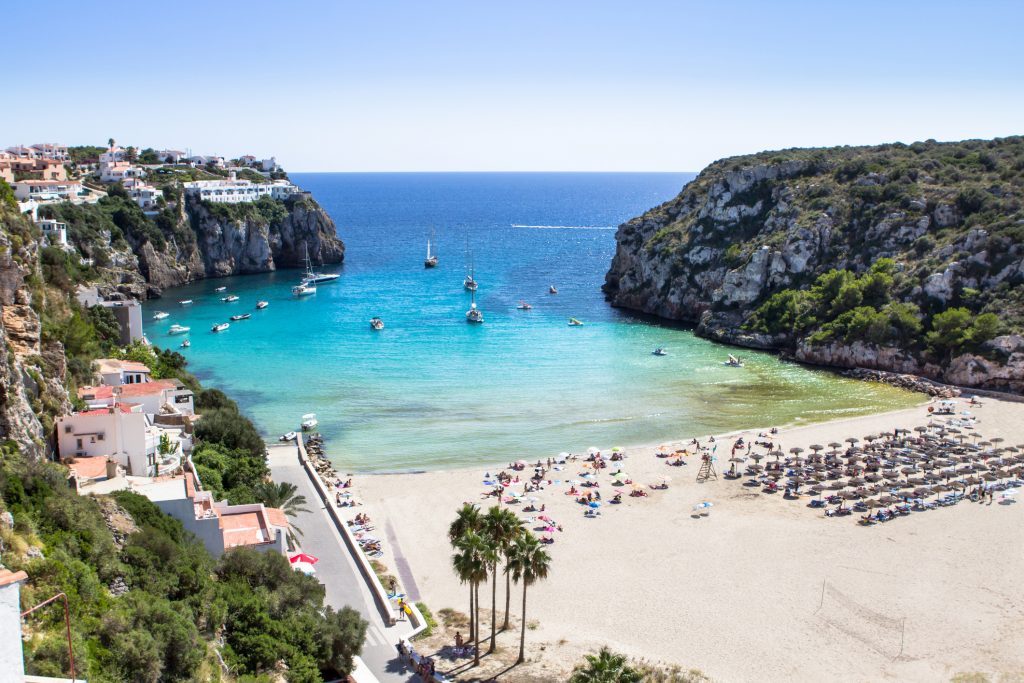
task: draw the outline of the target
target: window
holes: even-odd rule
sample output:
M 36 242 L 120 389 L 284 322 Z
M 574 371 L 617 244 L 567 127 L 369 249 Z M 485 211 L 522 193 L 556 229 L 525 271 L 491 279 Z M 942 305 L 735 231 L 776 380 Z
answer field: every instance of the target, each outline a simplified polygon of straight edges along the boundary
M 76 449 L 78 450 L 82 450 L 83 448 L 83 441 L 81 438 L 77 438 L 76 441 L 77 442 Z

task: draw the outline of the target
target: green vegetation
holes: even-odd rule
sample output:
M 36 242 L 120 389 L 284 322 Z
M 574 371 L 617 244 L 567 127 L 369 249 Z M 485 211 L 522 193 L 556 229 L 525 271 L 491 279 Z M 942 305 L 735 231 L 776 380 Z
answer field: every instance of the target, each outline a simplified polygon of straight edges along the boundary
M 782 334 L 795 339 L 804 339 L 817 344 L 838 341 L 848 344 L 859 341 L 879 345 L 891 345 L 915 351 L 925 351 L 945 360 L 965 351 L 978 351 L 981 345 L 998 335 L 1002 326 L 994 313 L 975 315 L 966 308 L 951 308 L 926 318 L 916 304 L 893 300 L 893 292 L 900 290 L 896 265 L 892 259 L 878 259 L 867 272 L 859 276 L 847 270 L 833 269 L 818 277 L 808 290 L 785 289 L 771 296 L 748 319 L 746 329 L 769 334 Z M 921 332 L 928 329 L 922 339 Z
M 430 610 L 424 602 L 420 601 L 415 603 L 416 606 L 423 618 L 426 626 L 423 631 L 422 630 L 418 636 L 420 638 L 426 638 L 432 635 L 433 629 L 437 626 L 437 622 Z
M 108 147 L 94 146 L 73 146 L 68 148 L 71 163 L 77 165 L 85 163 L 98 163 L 99 155 L 107 151 Z
M 192 452 L 192 459 L 204 488 L 211 491 L 219 498 L 224 498 L 233 504 L 253 503 L 259 501 L 259 492 L 269 473 L 265 460 L 265 444 L 255 427 L 238 409 L 237 404 L 219 390 L 207 388 L 196 396 L 196 408 L 204 416 L 196 425 L 195 435 L 200 442 Z
M 274 227 L 278 226 L 288 217 L 288 210 L 284 202 L 264 196 L 255 202 L 242 202 L 233 204 L 202 201 L 202 206 L 212 215 L 219 220 L 229 222 L 249 221 Z
M 597 655 L 584 655 L 585 664 L 578 665 L 569 679 L 570 683 L 640 683 L 643 679 L 642 673 L 638 669 L 630 666 L 627 656 L 610 651 L 607 647 L 602 647 Z
M 0 460 L 0 508 L 14 515 L 15 528 L 0 530 L 4 551 L 0 559 L 13 570 L 23 569 L 31 576 L 23 592 L 23 607 L 34 605 L 62 591 L 69 595 L 76 663 L 80 676 L 99 683 L 129 681 L 200 681 L 202 671 L 220 669 L 207 642 L 217 631 L 224 634 L 223 658 L 238 675 L 255 675 L 272 671 L 280 660 L 288 663 L 288 681 L 310 683 L 348 674 L 365 634 L 365 622 L 349 607 L 338 612 L 323 606 L 323 588 L 316 580 L 293 570 L 284 556 L 245 549 L 232 550 L 217 563 L 193 537 L 146 498 L 126 491 L 99 498 L 78 496 L 66 485 L 66 471 L 57 464 L 31 462 L 7 445 Z M 67 676 L 68 666 L 62 615 L 57 608 L 31 617 L 32 637 L 25 643 L 28 670 L 38 675 Z M 125 536 L 122 542 L 115 538 L 105 521 L 107 517 Z M 41 548 L 42 557 L 33 557 L 28 548 Z M 108 589 L 114 584 L 122 585 L 117 596 Z
M 4 180 L 0 178 L 0 205 L 4 205 L 11 209 L 17 210 L 18 206 L 13 190 L 9 184 Z

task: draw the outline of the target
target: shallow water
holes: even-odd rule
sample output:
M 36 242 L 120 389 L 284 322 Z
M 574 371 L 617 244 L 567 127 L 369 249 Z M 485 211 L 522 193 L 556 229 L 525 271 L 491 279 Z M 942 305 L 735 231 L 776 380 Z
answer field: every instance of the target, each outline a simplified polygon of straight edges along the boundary
M 565 450 L 643 443 L 754 426 L 829 419 L 915 405 L 916 396 L 890 387 L 854 381 L 782 361 L 769 354 L 734 350 L 695 337 L 689 330 L 658 324 L 609 307 L 599 289 L 614 250 L 614 226 L 675 195 L 691 174 L 293 174 L 294 181 L 312 192 L 337 223 L 348 250 L 341 278 L 302 300 L 290 295 L 298 270 L 211 280 L 169 291 L 145 305 L 146 333 L 156 345 L 177 347 L 182 338 L 166 334 L 173 322 L 191 327 L 192 347 L 182 351 L 204 384 L 225 389 L 269 436 L 295 429 L 303 412 L 316 412 L 332 458 L 351 471 L 431 468 L 545 456 Z M 480 287 L 476 299 L 487 320 L 482 326 L 464 322 L 471 296 L 461 285 L 468 264 L 467 241 Z M 436 269 L 423 269 L 427 237 L 433 227 L 440 264 Z M 233 323 L 228 331 L 213 335 L 209 327 L 241 312 L 253 312 L 252 319 Z M 721 365 L 730 350 L 746 360 L 742 370 Z M 221 303 L 218 285 L 241 297 L 237 303 Z M 387 328 L 377 333 L 368 326 L 371 316 L 383 317 Z M 172 313 L 165 321 L 149 319 L 157 309 Z M 566 325 L 570 315 L 586 322 L 581 328 Z M 257 299 L 271 301 L 267 310 L 254 311 Z M 519 300 L 531 302 L 533 311 L 516 310 Z M 659 358 L 650 351 L 665 346 L 670 354 Z M 190 298 L 196 302 L 188 308 L 175 302 Z M 549 284 L 557 285 L 558 295 L 547 294 Z

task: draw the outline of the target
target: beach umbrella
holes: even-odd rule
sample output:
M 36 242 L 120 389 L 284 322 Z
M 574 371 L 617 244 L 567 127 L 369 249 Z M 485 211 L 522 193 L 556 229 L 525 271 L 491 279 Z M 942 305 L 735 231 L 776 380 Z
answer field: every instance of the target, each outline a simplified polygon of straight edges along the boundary
M 304 553 L 299 553 L 294 555 L 289 558 L 290 563 L 294 564 L 299 562 L 306 563 L 312 565 L 316 564 L 319 561 L 317 557 Z
M 809 446 L 809 448 L 816 453 L 824 449 L 824 446 L 817 444 L 813 444 Z
M 623 449 L 620 447 L 614 447 L 610 450 L 614 453 L 621 453 Z
M 713 507 L 713 503 L 706 501 L 693 505 L 693 510 L 698 511 L 708 510 Z
M 601 503 L 597 501 L 592 501 L 587 505 L 592 509 L 596 509 L 600 507 L 601 507 Z
M 798 447 L 793 447 L 789 449 L 789 452 L 795 455 L 799 455 L 800 453 L 804 452 L 805 449 Z
M 741 463 L 745 462 L 745 458 L 739 457 L 734 456 L 734 457 L 729 458 L 729 461 L 732 462 Z
M 836 450 L 842 447 L 842 444 L 837 442 L 831 442 L 827 445 L 834 450 Z

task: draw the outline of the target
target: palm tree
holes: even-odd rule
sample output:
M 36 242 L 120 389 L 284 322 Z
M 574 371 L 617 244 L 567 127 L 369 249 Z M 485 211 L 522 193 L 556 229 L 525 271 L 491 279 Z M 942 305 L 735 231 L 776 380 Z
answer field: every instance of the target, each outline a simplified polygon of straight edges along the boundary
M 597 655 L 585 655 L 586 664 L 577 666 L 574 670 L 569 683 L 639 683 L 643 678 L 642 672 L 628 665 L 627 657 L 613 652 L 603 646 Z
M 475 571 L 472 553 L 468 550 L 460 546 L 457 546 L 457 551 L 452 557 L 452 565 L 457 577 L 461 583 L 469 585 L 470 595 L 470 605 L 469 609 L 470 621 L 469 641 L 474 642 L 474 621 L 473 617 L 474 611 L 474 583 L 473 579 Z
M 479 666 L 479 584 L 487 579 L 489 565 L 487 560 L 488 550 L 488 544 L 480 534 L 473 530 L 467 530 L 457 543 L 457 548 L 460 552 L 452 561 L 458 565 L 457 571 L 465 577 L 471 588 L 471 639 L 474 643 L 474 665 Z
M 288 517 L 295 518 L 299 512 L 311 512 L 306 506 L 307 502 L 305 496 L 297 493 L 298 489 L 296 485 L 286 482 L 263 481 L 255 487 L 254 493 L 258 501 L 268 508 L 280 508 Z M 297 545 L 297 536 L 302 536 L 302 530 L 292 522 L 289 522 L 289 541 L 293 546 Z
M 542 547 L 537 538 L 531 532 L 525 531 L 512 545 L 509 555 L 508 571 L 511 571 L 514 580 L 523 584 L 522 620 L 521 628 L 520 649 L 517 664 L 525 662 L 526 601 L 527 591 L 528 586 L 537 581 L 547 578 L 550 567 L 550 557 Z
M 523 530 L 523 523 L 512 510 L 495 507 L 491 507 L 483 518 L 483 528 L 493 547 L 495 556 L 491 568 L 493 576 L 492 587 L 492 626 L 491 643 L 489 652 L 493 652 L 496 646 L 495 639 L 496 595 L 497 563 L 504 556 L 507 564 L 507 552 L 513 541 Z M 506 600 L 503 630 L 508 628 L 510 593 L 510 578 L 506 570 Z
M 466 503 L 459 509 L 456 519 L 449 525 L 448 538 L 453 549 L 459 550 L 460 542 L 467 532 L 472 531 L 476 532 L 480 530 L 482 523 L 480 513 L 476 506 Z M 466 581 L 470 583 L 470 627 L 469 640 L 475 642 L 476 624 L 473 616 L 475 602 L 474 597 L 475 585 L 467 577 Z M 460 570 L 456 567 L 456 573 L 460 574 Z

